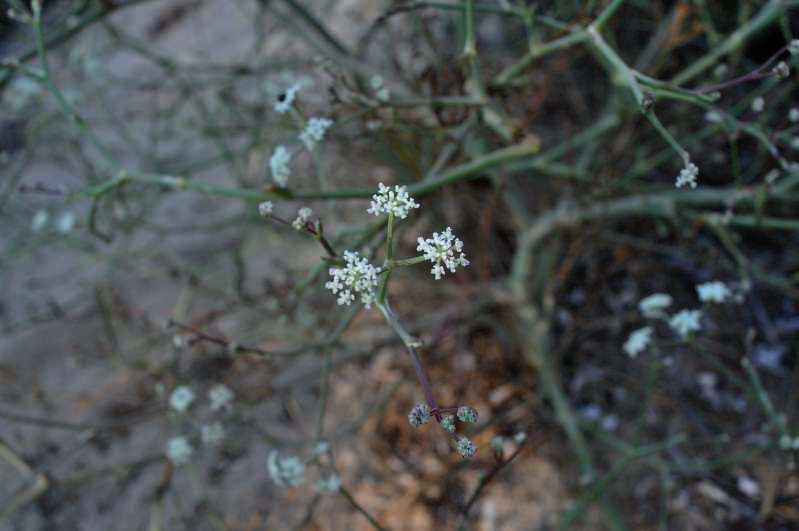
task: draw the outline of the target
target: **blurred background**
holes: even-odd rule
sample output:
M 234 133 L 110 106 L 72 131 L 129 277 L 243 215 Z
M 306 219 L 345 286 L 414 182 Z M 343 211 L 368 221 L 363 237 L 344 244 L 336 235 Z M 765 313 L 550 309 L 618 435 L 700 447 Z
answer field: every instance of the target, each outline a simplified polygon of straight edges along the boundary
M 502 529 L 507 530 L 799 530 L 799 309 L 799 203 L 797 56 L 785 47 L 799 31 L 799 2 L 788 0 L 387 1 L 381 0 L 44 0 L 40 19 L 28 1 L 6 0 L 0 28 L 0 331 L 0 530 Z M 311 207 L 335 250 L 357 249 L 380 264 L 383 226 L 365 211 L 378 183 L 408 185 L 421 206 L 397 226 L 397 256 L 416 256 L 416 239 L 451 226 L 472 264 L 436 282 L 424 264 L 395 272 L 388 292 L 407 329 L 425 342 L 420 352 L 439 404 L 468 404 L 480 412 L 478 423 L 462 427 L 478 448 L 476 457 L 464 461 L 435 422 L 413 430 L 406 415 L 424 397 L 403 344 L 377 310 L 338 306 L 325 285 L 329 265 L 316 239 L 257 213 L 260 201 L 272 200 L 275 217 L 290 222 L 301 207 Z M 647 319 L 638 303 L 655 292 L 674 299 L 669 311 L 702 309 L 701 329 L 682 338 L 666 318 Z M 273 451 L 300 459 L 306 468 L 302 485 L 281 485 L 268 465 Z M 301 123 L 314 115 L 335 122 L 314 152 L 298 149 Z M 269 160 L 278 145 L 292 146 L 291 176 L 285 188 L 275 185 Z M 723 281 L 730 291 L 724 304 L 699 300 L 697 284 Z M 687 163 L 679 148 L 699 167 L 698 188 L 675 188 L 675 179 Z M 653 339 L 641 353 L 624 348 L 631 332 L 649 325 Z M 169 451 L 174 438 L 183 436 L 193 450 L 184 463 Z M 280 115 L 274 106 L 298 85 L 294 111 Z M 185 412 L 172 400 L 181 386 L 195 397 Z M 233 394 L 221 408 L 208 395 L 221 384 Z M 222 434 L 211 442 L 208 426 L 219 426 Z M 789 74 L 772 70 L 783 60 Z

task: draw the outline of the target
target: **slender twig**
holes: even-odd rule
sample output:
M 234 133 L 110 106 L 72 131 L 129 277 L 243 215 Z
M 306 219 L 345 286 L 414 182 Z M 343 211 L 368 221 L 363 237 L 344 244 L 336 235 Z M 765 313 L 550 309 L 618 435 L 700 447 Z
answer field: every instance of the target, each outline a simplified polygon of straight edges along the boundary
M 374 517 L 362 506 L 358 503 L 352 495 L 345 487 L 340 486 L 339 491 L 342 495 L 358 513 L 362 515 L 377 531 L 386 531 L 387 529 L 380 525 Z

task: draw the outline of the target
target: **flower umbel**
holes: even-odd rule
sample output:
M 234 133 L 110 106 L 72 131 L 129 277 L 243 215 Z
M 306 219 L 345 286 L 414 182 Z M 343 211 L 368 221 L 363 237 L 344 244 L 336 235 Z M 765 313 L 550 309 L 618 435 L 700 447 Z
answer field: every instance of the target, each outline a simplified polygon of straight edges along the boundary
M 263 217 L 267 217 L 271 215 L 273 211 L 274 206 L 271 201 L 266 201 L 258 204 L 258 210 L 259 214 Z
M 722 282 L 718 281 L 714 281 L 697 285 L 696 288 L 699 299 L 703 302 L 719 303 L 723 303 L 732 297 L 732 291 Z
M 672 298 L 670 295 L 662 293 L 656 293 L 646 297 L 639 302 L 639 309 L 644 316 L 648 318 L 655 318 L 663 315 L 663 311 L 672 304 Z
M 460 406 L 457 411 L 457 416 L 462 422 L 469 423 L 476 423 L 478 419 L 478 414 L 476 410 L 468 406 Z
M 292 226 L 295 230 L 300 231 L 304 228 L 306 224 L 310 219 L 313 213 L 312 209 L 305 207 L 298 210 L 297 218 L 292 222 Z
M 287 113 L 292 106 L 295 99 L 297 93 L 301 88 L 299 84 L 296 84 L 289 87 L 281 96 L 274 106 L 275 111 L 281 114 Z
M 702 314 L 701 310 L 682 310 L 670 318 L 669 322 L 669 326 L 679 335 L 684 339 L 688 337 L 691 332 L 698 331 L 701 329 L 700 321 Z
M 330 268 L 329 273 L 332 278 L 324 286 L 338 296 L 337 301 L 339 305 L 350 305 L 355 299 L 356 293 L 361 295 L 361 300 L 368 309 L 375 300 L 374 290 L 378 284 L 378 278 L 379 269 L 369 263 L 366 258 L 361 258 L 357 252 L 344 251 L 345 268 Z
M 464 458 L 469 458 L 473 457 L 476 452 L 476 447 L 472 441 L 466 437 L 459 437 L 456 446 L 458 453 Z
M 188 386 L 179 386 L 172 392 L 169 399 L 169 403 L 172 408 L 181 414 L 186 411 L 194 400 L 194 393 Z
M 233 392 L 226 386 L 222 384 L 218 384 L 211 388 L 208 394 L 209 399 L 211 403 L 210 406 L 211 410 L 215 411 L 226 408 L 229 406 L 234 397 Z
M 675 184 L 677 188 L 681 188 L 685 186 L 692 188 L 696 188 L 697 184 L 698 171 L 698 167 L 694 164 L 690 162 L 687 162 L 677 177 Z
M 372 198 L 371 205 L 367 212 L 376 216 L 383 214 L 392 214 L 399 219 L 404 219 L 408 214 L 411 209 L 419 208 L 420 205 L 415 202 L 413 198 L 409 196 L 405 186 L 395 186 L 393 190 L 382 183 L 379 183 L 378 193 L 374 194 Z
M 167 443 L 167 456 L 172 463 L 177 466 L 186 464 L 191 458 L 193 454 L 193 449 L 185 436 L 179 436 L 170 439 Z
M 277 451 L 273 450 L 268 457 L 268 469 L 270 476 L 275 483 L 281 486 L 288 487 L 293 487 L 298 486 L 303 483 L 304 479 L 305 466 L 297 457 L 289 457 L 281 458 Z
M 331 127 L 334 123 L 330 120 L 325 118 L 320 118 L 312 117 L 307 123 L 304 129 L 299 136 L 300 139 L 308 150 L 312 151 L 317 144 L 323 139 L 327 129 Z
M 430 418 L 431 411 L 428 405 L 421 403 L 423 404 L 418 404 L 413 407 L 408 416 L 409 422 L 415 429 L 427 423 Z
M 647 326 L 634 331 L 630 335 L 628 339 L 623 345 L 623 349 L 632 359 L 640 353 L 644 351 L 650 343 L 653 331 L 652 327 Z
M 466 258 L 462 250 L 464 243 L 453 234 L 449 226 L 441 233 L 434 233 L 432 238 L 424 239 L 420 237 L 417 240 L 418 243 L 417 250 L 423 253 L 425 258 L 434 264 L 431 273 L 437 281 L 446 273 L 445 266 L 452 272 L 455 272 L 457 266 L 468 266 L 470 262 Z
M 280 187 L 285 187 L 291 172 L 289 165 L 291 156 L 286 148 L 281 145 L 276 148 L 269 162 L 273 179 Z

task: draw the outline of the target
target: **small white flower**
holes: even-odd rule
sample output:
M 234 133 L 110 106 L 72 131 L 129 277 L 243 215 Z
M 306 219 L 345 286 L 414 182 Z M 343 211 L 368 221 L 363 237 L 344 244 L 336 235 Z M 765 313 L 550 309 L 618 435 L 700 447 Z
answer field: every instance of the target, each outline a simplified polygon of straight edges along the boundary
M 284 187 L 286 186 L 288 178 L 290 177 L 291 171 L 289 167 L 291 156 L 286 148 L 281 145 L 276 148 L 269 162 L 273 179 L 279 186 Z
M 793 137 L 791 140 L 790 144 L 791 148 L 795 150 L 799 150 L 799 137 Z
M 708 111 L 705 115 L 705 120 L 710 123 L 720 123 L 724 120 L 723 119 L 722 115 L 716 111 Z
M 460 406 L 457 411 L 457 416 L 460 421 L 466 423 L 476 423 L 478 419 L 478 415 L 477 411 L 473 408 L 468 406 Z
M 221 423 L 217 422 L 208 425 L 203 425 L 201 428 L 201 438 L 204 444 L 212 446 L 221 442 L 225 436 L 225 430 Z
M 431 273 L 437 281 L 445 274 L 445 266 L 453 273 L 459 265 L 464 267 L 470 265 L 462 250 L 464 243 L 453 234 L 449 226 L 441 233 L 434 233 L 432 238 L 424 239 L 420 237 L 417 240 L 417 250 L 423 253 L 425 258 L 434 264 Z
M 376 216 L 383 214 L 392 214 L 399 219 L 403 219 L 407 216 L 411 209 L 419 208 L 420 205 L 408 194 L 405 186 L 395 186 L 393 190 L 382 183 L 379 183 L 378 192 L 372 196 L 370 207 L 367 212 Z
M 274 108 L 279 114 L 283 114 L 287 112 L 292 106 L 295 99 L 297 92 L 301 89 L 300 85 L 296 84 L 291 86 L 283 93 L 281 98 L 276 102 Z
M 754 112 L 759 113 L 763 111 L 765 106 L 765 101 L 763 97 L 756 97 L 751 103 L 751 110 Z
M 179 466 L 188 463 L 193 455 L 194 451 L 187 438 L 183 436 L 178 436 L 168 440 L 167 445 L 167 457 L 174 465 Z
M 718 281 L 714 281 L 697 285 L 696 290 L 699 298 L 702 302 L 723 303 L 732 297 L 732 291 L 722 282 Z
M 281 458 L 277 451 L 272 450 L 268 457 L 268 471 L 273 481 L 280 486 L 289 487 L 295 487 L 301 485 L 304 481 L 305 466 L 297 457 L 289 457 Z
M 49 213 L 45 210 L 38 210 L 32 219 L 31 226 L 32 230 L 36 232 L 40 232 L 45 229 L 49 221 Z
M 384 83 L 383 78 L 379 75 L 375 75 L 371 77 L 370 82 L 372 89 L 376 91 L 382 88 Z
M 701 328 L 700 320 L 702 316 L 701 310 L 682 310 L 670 318 L 669 325 L 681 338 L 686 339 L 691 332 L 699 331 Z
M 350 305 L 355 299 L 355 294 L 360 294 L 362 301 L 368 310 L 375 301 L 374 291 L 378 284 L 379 269 L 369 263 L 366 258 L 361 258 L 357 252 L 344 251 L 345 268 L 330 268 L 329 273 L 332 279 L 325 284 L 326 289 L 330 289 L 334 294 L 338 295 L 337 304 L 342 305 Z
M 787 79 L 790 75 L 790 69 L 784 61 L 780 61 L 771 71 L 780 79 Z
M 649 326 L 638 329 L 632 332 L 623 346 L 623 350 L 632 358 L 636 357 L 640 353 L 646 349 L 651 341 L 653 329 Z
M 790 121 L 795 123 L 799 121 L 799 108 L 791 108 L 788 116 Z
M 466 437 L 459 437 L 456 446 L 458 453 L 464 458 L 470 458 L 474 456 L 476 452 L 476 447 L 473 442 Z
M 272 201 L 266 201 L 259 204 L 258 207 L 259 214 L 263 217 L 267 217 L 271 215 L 274 207 Z
M 305 207 L 298 210 L 298 214 L 294 221 L 292 222 L 292 226 L 295 230 L 300 231 L 303 229 L 311 217 L 313 213 L 312 209 Z
M 663 311 L 672 304 L 672 298 L 670 295 L 662 293 L 656 293 L 642 299 L 639 303 L 639 309 L 644 316 L 648 318 L 655 318 L 663 316 Z
M 408 415 L 408 420 L 412 427 L 417 428 L 427 423 L 430 419 L 431 411 L 428 405 L 423 403 L 421 403 L 414 406 Z
M 342 482 L 338 475 L 332 473 L 329 478 L 325 479 L 320 479 L 317 484 L 317 489 L 321 492 L 325 492 L 330 493 L 337 492 L 341 486 Z
M 177 386 L 170 395 L 169 402 L 171 408 L 180 413 L 184 413 L 190 406 L 194 399 L 194 393 L 188 386 Z
M 307 123 L 304 130 L 300 133 L 299 138 L 310 152 L 312 151 L 317 144 L 323 139 L 328 128 L 329 128 L 334 124 L 331 120 L 324 118 L 320 118 L 312 117 Z
M 376 95 L 378 100 L 384 102 L 385 102 L 389 101 L 390 97 L 390 93 L 389 89 L 384 87 L 377 91 Z
M 698 171 L 698 167 L 694 164 L 688 161 L 680 172 L 676 180 L 675 184 L 677 188 L 681 188 L 688 185 L 691 188 L 696 188 L 697 184 Z
M 793 39 L 789 42 L 788 46 L 788 50 L 791 55 L 798 55 L 799 53 L 799 39 Z
M 57 223 L 56 228 L 58 232 L 62 234 L 66 234 L 72 231 L 74 227 L 75 223 L 75 215 L 71 212 L 64 212 L 60 217 Z
M 456 431 L 455 416 L 450 414 L 451 415 L 445 415 L 442 419 L 441 423 L 441 427 L 448 432 L 453 433 Z
M 229 407 L 234 397 L 233 392 L 228 387 L 223 384 L 217 384 L 209 390 L 208 396 L 211 403 L 210 407 L 212 411 L 215 411 Z

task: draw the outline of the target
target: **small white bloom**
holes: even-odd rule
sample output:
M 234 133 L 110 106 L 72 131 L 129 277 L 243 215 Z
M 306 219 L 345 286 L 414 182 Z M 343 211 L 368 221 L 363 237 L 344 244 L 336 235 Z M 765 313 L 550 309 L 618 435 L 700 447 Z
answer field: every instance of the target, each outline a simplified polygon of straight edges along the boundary
M 268 457 L 268 471 L 273 481 L 280 486 L 289 487 L 295 487 L 301 485 L 304 481 L 305 466 L 297 457 L 289 457 L 281 458 L 277 451 L 272 450 Z
M 382 88 L 384 83 L 383 78 L 379 75 L 374 75 L 370 80 L 370 84 L 373 90 L 377 91 L 378 90 Z
M 258 207 L 259 214 L 263 217 L 267 217 L 271 215 L 274 207 L 272 201 L 266 201 L 259 204 Z
M 716 111 L 708 111 L 705 115 L 705 120 L 710 123 L 720 123 L 724 120 L 723 119 L 722 115 Z
M 408 415 L 408 420 L 412 427 L 417 428 L 425 424 L 429 421 L 431 413 L 430 407 L 427 404 L 421 403 L 414 406 Z
M 290 176 L 291 171 L 289 167 L 291 156 L 286 148 L 281 145 L 276 148 L 269 162 L 273 179 L 280 187 L 285 187 Z
M 474 456 L 476 452 L 476 447 L 472 441 L 466 437 L 459 437 L 456 446 L 458 453 L 464 458 L 470 458 Z
M 440 424 L 443 429 L 453 434 L 456 430 L 455 416 L 450 414 L 451 415 L 445 415 L 442 419 Z
M 696 288 L 699 299 L 703 302 L 723 303 L 732 297 L 732 291 L 722 282 L 718 281 L 714 281 L 697 285 Z
M 688 161 L 680 172 L 676 180 L 675 184 L 677 188 L 681 188 L 688 185 L 691 188 L 696 188 L 697 184 L 698 171 L 698 167 L 694 164 Z
M 32 230 L 36 232 L 40 232 L 45 229 L 49 221 L 49 213 L 45 210 L 38 210 L 32 219 L 31 226 Z
M 295 99 L 297 92 L 301 89 L 300 85 L 296 84 L 291 86 L 283 93 L 281 98 L 276 102 L 274 108 L 279 114 L 283 114 L 287 112 L 292 106 Z
M 737 480 L 737 484 L 738 490 L 746 495 L 751 498 L 757 498 L 760 494 L 760 487 L 758 482 L 749 477 L 745 476 L 739 476 Z
M 377 91 L 376 95 L 378 100 L 384 102 L 385 102 L 389 101 L 390 97 L 390 93 L 389 89 L 384 87 Z
M 217 384 L 209 390 L 208 396 L 211 403 L 210 407 L 212 411 L 215 411 L 229 407 L 234 397 L 233 392 L 228 387 L 223 384 Z
M 355 299 L 355 294 L 360 294 L 362 301 L 368 310 L 375 301 L 374 291 L 378 284 L 378 275 L 380 270 L 368 262 L 367 258 L 361 258 L 357 252 L 344 251 L 345 268 L 329 268 L 329 275 L 333 278 L 325 284 L 326 289 L 330 289 L 334 294 L 338 295 L 337 304 L 342 305 L 350 305 Z
M 663 311 L 672 304 L 672 298 L 670 295 L 662 293 L 656 293 L 642 299 L 639 303 L 639 309 L 644 316 L 648 318 L 655 318 L 663 316 Z
M 789 42 L 788 46 L 788 50 L 791 55 L 798 55 L 799 53 L 799 39 L 793 39 Z
M 325 492 L 330 493 L 337 492 L 341 486 L 342 482 L 338 475 L 332 473 L 329 478 L 325 479 L 320 479 L 317 484 L 317 489 L 321 492 Z
M 179 466 L 188 463 L 192 456 L 194 451 L 187 438 L 183 436 L 178 436 L 168 440 L 167 445 L 167 457 L 174 465 Z
M 204 444 L 209 445 L 215 445 L 221 442 L 225 436 L 225 430 L 221 423 L 216 422 L 209 425 L 203 425 L 201 428 L 201 437 Z
M 468 406 L 460 406 L 457 411 L 457 416 L 460 421 L 466 423 L 476 423 L 478 420 L 478 415 L 477 411 L 473 408 Z
M 790 144 L 791 148 L 795 150 L 799 150 L 799 137 L 793 137 L 790 142 Z
M 425 258 L 434 264 L 431 273 L 437 281 L 445 274 L 445 265 L 451 272 L 455 272 L 457 266 L 468 266 L 470 262 L 466 258 L 462 250 L 464 243 L 453 234 L 450 227 L 441 233 L 434 233 L 432 238 L 424 239 L 420 237 L 417 240 L 417 250 L 423 253 Z
M 75 215 L 71 212 L 64 212 L 60 217 L 57 223 L 56 230 L 62 234 L 70 233 L 73 229 L 75 224 Z
M 194 399 L 194 393 L 188 386 L 179 386 L 174 389 L 170 396 L 169 401 L 170 407 L 180 413 L 184 413 L 190 406 Z
M 320 118 L 312 117 L 307 123 L 304 130 L 300 133 L 299 138 L 310 152 L 312 151 L 317 144 L 323 139 L 328 128 L 329 128 L 334 124 L 331 120 L 324 118 Z
M 419 208 L 420 205 L 408 194 L 405 186 L 395 186 L 393 190 L 382 183 L 379 183 L 378 192 L 372 196 L 370 207 L 367 212 L 376 216 L 383 214 L 392 214 L 399 219 L 404 219 L 408 214 L 411 209 Z
M 772 71 L 778 78 L 783 79 L 787 79 L 790 75 L 790 69 L 784 61 L 780 61 L 772 70 Z
M 313 213 L 312 209 L 305 207 L 298 210 L 297 218 L 292 222 L 292 226 L 295 230 L 300 231 L 304 228 L 306 224 L 310 219 Z
M 682 310 L 670 318 L 669 322 L 669 326 L 679 335 L 684 339 L 692 332 L 699 331 L 701 328 L 700 320 L 702 316 L 701 310 Z
M 795 123 L 799 121 L 799 108 L 791 108 L 788 116 L 790 121 Z
M 638 329 L 632 332 L 623 346 L 623 350 L 632 358 L 636 357 L 640 353 L 646 349 L 651 341 L 653 329 L 649 326 Z
M 765 101 L 763 97 L 757 97 L 751 101 L 751 110 L 754 112 L 759 113 L 763 111 L 765 106 Z

